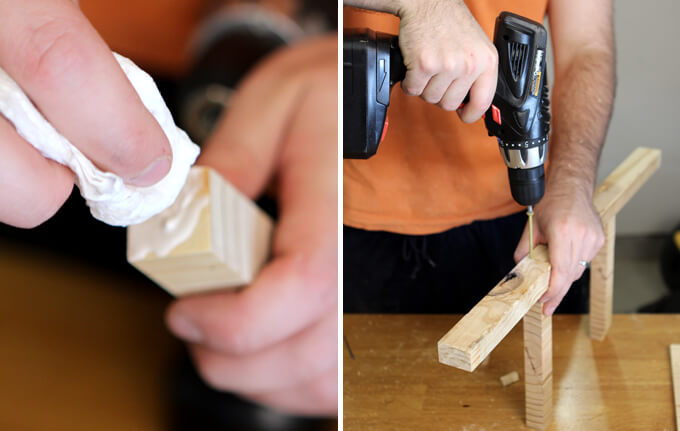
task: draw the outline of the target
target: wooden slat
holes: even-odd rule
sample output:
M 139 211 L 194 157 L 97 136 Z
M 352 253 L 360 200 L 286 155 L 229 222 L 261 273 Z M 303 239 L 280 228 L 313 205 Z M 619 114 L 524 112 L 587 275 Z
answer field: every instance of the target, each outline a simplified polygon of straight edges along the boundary
M 552 417 L 552 316 L 545 316 L 542 312 L 542 304 L 535 303 L 523 318 L 523 330 L 525 377 L 525 403 L 526 423 L 529 427 L 541 430 L 547 428 L 551 421 Z
M 609 221 L 604 224 L 605 244 L 592 262 L 590 276 L 590 316 L 589 329 L 591 338 L 600 341 L 604 339 L 610 327 L 612 315 L 613 300 L 614 263 L 615 227 L 616 217 L 612 217 Z
M 671 344 L 670 349 L 671 369 L 672 377 L 674 400 L 675 421 L 676 425 L 676 430 L 680 431 L 680 344 Z
M 661 150 L 639 147 L 630 154 L 596 189 L 593 200 L 594 205 L 604 224 L 616 215 L 620 210 L 660 166 L 661 158 Z
M 540 246 L 534 250 L 534 259 L 526 257 L 484 298 L 438 342 L 439 362 L 468 371 L 473 371 L 496 346 L 548 288 L 550 266 L 548 260 L 547 248 Z M 594 204 L 603 220 L 610 220 L 660 165 L 660 150 L 644 148 L 638 148 L 616 169 L 611 173 L 595 191 Z M 514 281 L 512 290 L 507 287 L 509 279 L 513 274 L 521 276 L 519 281 Z
M 468 371 L 473 371 L 547 290 L 550 271 L 547 247 L 540 245 L 534 249 L 534 259 L 525 258 L 438 342 L 439 362 Z

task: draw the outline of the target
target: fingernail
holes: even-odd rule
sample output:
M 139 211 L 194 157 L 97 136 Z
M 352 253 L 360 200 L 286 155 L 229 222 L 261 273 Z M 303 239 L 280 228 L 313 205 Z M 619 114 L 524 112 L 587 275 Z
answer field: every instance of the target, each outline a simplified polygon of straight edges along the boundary
M 552 315 L 554 311 L 554 307 L 550 306 L 545 308 L 544 314 L 547 316 L 552 316 Z
M 127 180 L 125 182 L 133 186 L 144 187 L 150 186 L 161 180 L 169 172 L 171 164 L 170 158 L 167 154 L 160 157 L 153 162 L 144 170 L 139 174 Z
M 544 297 L 540 299 L 539 302 L 539 303 L 543 304 L 547 302 L 548 300 L 548 298 Z
M 170 330 L 179 338 L 187 342 L 198 344 L 203 341 L 203 335 L 199 328 L 189 319 L 180 315 L 175 315 L 170 319 L 169 324 Z

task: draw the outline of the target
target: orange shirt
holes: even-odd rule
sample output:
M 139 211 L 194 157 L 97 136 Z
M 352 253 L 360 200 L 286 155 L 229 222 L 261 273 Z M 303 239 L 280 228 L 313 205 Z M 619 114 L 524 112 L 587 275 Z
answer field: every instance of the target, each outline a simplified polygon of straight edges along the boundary
M 367 160 L 344 160 L 343 178 L 344 196 L 344 224 L 368 230 L 382 230 L 406 234 L 427 234 L 439 232 L 477 220 L 498 218 L 521 210 L 511 197 L 506 168 L 499 151 L 496 138 L 489 137 L 482 120 L 469 124 L 462 123 L 455 112 L 447 112 L 416 97 L 409 97 L 398 87 L 391 92 L 391 102 L 388 111 L 389 127 L 376 155 Z M 510 11 L 542 23 L 546 12 L 547 0 L 486 0 L 465 2 L 491 40 L 496 18 L 501 11 Z M 350 8 L 344 8 L 344 27 L 368 27 L 378 31 L 397 34 L 399 22 L 395 16 Z

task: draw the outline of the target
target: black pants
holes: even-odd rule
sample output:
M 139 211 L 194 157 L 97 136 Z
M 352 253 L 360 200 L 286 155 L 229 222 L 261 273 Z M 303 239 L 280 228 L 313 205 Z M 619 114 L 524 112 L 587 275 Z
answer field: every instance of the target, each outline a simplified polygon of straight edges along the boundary
M 466 313 L 514 267 L 513 254 L 526 222 L 526 214 L 520 213 L 489 221 L 479 221 L 441 233 L 421 236 L 405 235 L 379 231 L 367 231 L 344 226 L 343 278 L 344 311 L 351 313 Z M 588 309 L 588 289 L 589 271 L 580 279 L 573 284 L 557 311 L 564 313 L 586 313 Z

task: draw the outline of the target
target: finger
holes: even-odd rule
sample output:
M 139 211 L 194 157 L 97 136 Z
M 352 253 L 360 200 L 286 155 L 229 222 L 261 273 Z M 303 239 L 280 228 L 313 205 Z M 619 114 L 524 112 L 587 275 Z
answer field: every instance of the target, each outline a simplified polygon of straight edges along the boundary
M 337 38 L 324 38 L 299 44 L 297 48 L 267 59 L 243 81 L 230 103 L 230 107 L 220 120 L 212 136 L 208 141 L 199 159 L 199 163 L 212 167 L 219 172 L 244 194 L 252 198 L 260 194 L 270 179 L 276 159 L 280 154 L 280 149 L 287 133 L 287 125 L 291 121 L 292 113 L 298 111 L 298 105 L 308 90 L 305 79 L 310 72 L 320 64 L 337 62 Z M 312 118 L 318 117 L 321 112 L 316 112 Z
M 443 101 L 444 96 L 448 93 L 450 89 L 456 82 L 456 78 L 461 75 L 463 67 L 462 62 L 451 59 L 444 58 L 438 68 L 436 73 L 428 82 L 423 90 L 421 97 L 428 103 L 439 104 Z M 463 99 L 463 95 L 455 108 L 447 110 L 455 110 Z M 467 87 L 461 91 L 467 92 Z M 451 103 L 452 99 L 447 102 Z
M 454 81 L 453 81 L 439 103 L 439 106 L 443 109 L 450 111 L 456 110 L 460 108 L 473 81 L 464 79 L 459 79 Z
M 62 205 L 69 196 L 73 187 L 73 175 L 70 170 L 55 162 L 44 158 L 36 149 L 22 139 L 13 127 L 4 117 L 0 116 L 0 181 L 0 222 L 23 228 L 32 228 L 49 219 Z
M 280 411 L 300 415 L 327 416 L 332 416 L 337 415 L 338 374 L 337 368 L 333 368 L 317 379 L 293 388 L 278 391 L 264 394 L 254 395 L 247 395 L 246 397 L 254 401 Z
M 470 123 L 478 120 L 482 116 L 492 103 L 496 88 L 498 71 L 496 66 L 488 69 L 477 78 L 470 88 L 470 100 L 459 111 L 459 115 L 462 121 L 466 123 Z
M 570 268 L 569 275 L 565 277 L 564 281 L 560 288 L 557 289 L 554 297 L 545 304 L 544 309 L 546 315 L 552 315 L 567 293 L 574 281 L 578 280 L 583 274 L 586 268 L 585 266 L 579 263 L 580 261 L 579 257 L 583 255 L 584 246 L 584 239 L 578 240 L 580 239 L 577 237 L 572 240 L 570 249 L 571 251 L 569 258 L 563 258 L 562 263 L 562 268 Z
M 573 282 L 581 278 L 587 268 L 587 263 L 588 265 L 589 260 L 585 259 L 578 259 L 575 261 L 574 268 L 571 278 L 570 287 Z M 586 263 L 585 265 L 582 263 Z
M 449 73 L 444 72 L 436 74 L 432 77 L 425 87 L 420 97 L 428 103 L 437 104 L 441 101 L 446 91 L 452 82 L 453 76 Z
M 589 237 L 589 241 L 590 247 L 587 248 L 587 253 L 584 258 L 589 262 L 590 262 L 596 257 L 605 245 L 606 240 L 603 228 L 601 223 L 598 219 L 598 225 Z
M 305 89 L 305 97 L 295 101 L 294 120 L 288 121 L 278 157 L 280 217 L 274 238 L 273 261 L 264 268 L 250 286 L 238 293 L 220 293 L 182 299 L 172 306 L 169 313 L 169 325 L 177 334 L 197 343 L 204 343 L 214 349 L 235 354 L 252 352 L 287 338 L 319 319 L 328 308 L 337 303 L 337 144 L 337 59 L 331 56 L 328 65 L 308 76 L 299 76 L 300 65 L 295 66 L 296 75 Z M 211 163 L 222 163 L 211 158 Z
M 569 287 L 570 287 L 572 282 L 570 281 L 565 284 L 555 291 L 554 295 L 549 301 L 545 303 L 543 309 L 544 315 L 549 316 L 553 315 L 555 310 L 562 300 L 568 291 Z
M 554 296 L 546 302 L 545 307 L 546 316 L 552 314 L 559 305 L 574 281 L 579 279 L 583 274 L 585 270 L 585 266 L 579 263 L 583 255 L 585 238 L 582 238 L 580 235 L 574 234 L 569 242 L 569 247 L 570 253 L 563 252 L 559 255 L 560 263 L 560 267 L 563 273 L 566 274 L 556 290 Z M 555 259 L 559 259 L 556 255 Z M 551 256 L 551 262 L 553 261 Z
M 577 263 L 576 269 L 575 269 L 572 281 L 571 283 L 581 278 L 586 270 L 587 266 L 580 263 Z
M 421 53 L 420 59 L 412 65 L 407 65 L 407 72 L 401 84 L 403 91 L 407 94 L 413 96 L 420 96 L 429 82 L 438 71 L 439 69 L 437 62 L 439 61 L 428 53 Z
M 116 173 L 130 184 L 147 187 L 163 178 L 170 168 L 171 150 L 168 141 L 158 123 L 144 106 L 109 49 L 74 3 L 68 0 L 27 0 L 19 2 L 0 0 L 0 24 L 4 37 L 0 37 L 0 64 L 26 93 L 50 123 L 63 135 L 76 146 L 102 170 Z
M 555 309 L 561 300 L 572 281 L 571 279 L 573 268 L 571 264 L 573 257 L 571 241 L 560 240 L 552 241 L 549 237 L 548 241 L 549 245 L 549 258 L 551 265 L 551 272 L 548 290 L 538 302 L 545 303 L 543 311 L 545 315 L 552 315 Z
M 591 259 L 589 255 L 594 238 L 590 233 L 585 226 L 578 226 L 575 233 L 571 235 L 572 241 L 572 256 L 571 265 L 572 269 L 571 280 L 568 287 L 569 288 L 573 282 L 581 278 L 585 271 Z
M 317 377 L 332 369 L 337 369 L 337 313 L 330 311 L 320 321 L 283 342 L 249 355 L 239 356 L 224 354 L 199 345 L 193 346 L 192 351 L 197 368 L 206 382 L 220 390 L 242 393 L 269 393 L 300 385 Z
M 580 258 L 578 261 L 578 267 L 574 277 L 574 281 L 580 279 L 589 265 L 599 252 L 603 245 L 604 240 L 604 236 L 601 230 L 600 231 L 594 230 L 589 230 L 584 236 L 581 249 L 579 253 Z M 586 265 L 581 264 L 581 262 L 586 262 Z
M 303 259 L 299 256 L 293 255 L 276 259 L 265 267 L 249 287 L 239 292 L 223 292 L 184 298 L 174 303 L 168 311 L 167 322 L 173 333 L 188 342 L 204 345 L 218 351 L 234 355 L 242 355 L 255 352 L 271 344 L 279 342 L 316 321 L 337 301 L 337 295 L 329 276 L 332 272 L 327 262 L 316 262 L 311 259 Z

